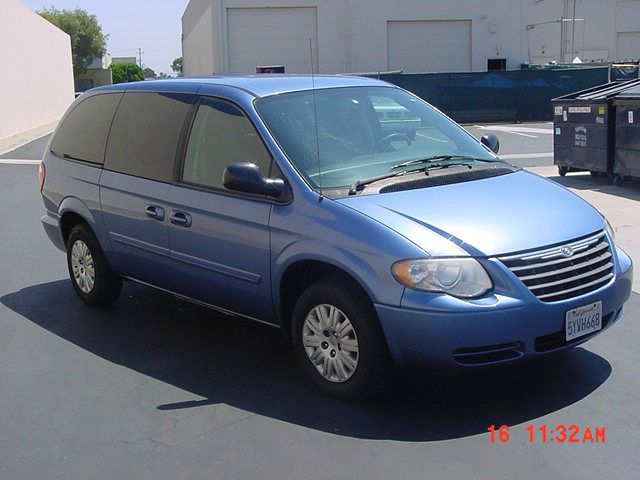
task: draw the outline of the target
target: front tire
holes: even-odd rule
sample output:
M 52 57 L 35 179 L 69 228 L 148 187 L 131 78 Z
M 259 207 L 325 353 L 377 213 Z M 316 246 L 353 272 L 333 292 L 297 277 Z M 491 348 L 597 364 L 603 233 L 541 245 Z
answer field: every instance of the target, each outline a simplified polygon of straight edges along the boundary
M 371 301 L 350 283 L 335 279 L 323 280 L 311 286 L 300 296 L 294 308 L 292 323 L 292 341 L 298 363 L 309 379 L 326 394 L 345 400 L 360 400 L 374 396 L 385 387 L 390 377 L 392 363 L 384 336 Z
M 107 306 L 111 304 L 119 297 L 122 286 L 122 278 L 113 273 L 95 236 L 89 227 L 85 224 L 81 224 L 74 227 L 69 235 L 67 242 L 67 262 L 70 278 L 77 295 L 86 303 L 92 306 Z

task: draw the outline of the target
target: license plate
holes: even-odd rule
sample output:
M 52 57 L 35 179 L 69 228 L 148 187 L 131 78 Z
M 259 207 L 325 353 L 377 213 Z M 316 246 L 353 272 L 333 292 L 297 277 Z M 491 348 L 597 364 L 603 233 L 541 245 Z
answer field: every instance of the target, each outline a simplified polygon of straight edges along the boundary
M 565 321 L 565 337 L 567 341 L 601 330 L 602 326 L 602 302 L 599 301 L 594 303 L 573 309 L 566 312 Z

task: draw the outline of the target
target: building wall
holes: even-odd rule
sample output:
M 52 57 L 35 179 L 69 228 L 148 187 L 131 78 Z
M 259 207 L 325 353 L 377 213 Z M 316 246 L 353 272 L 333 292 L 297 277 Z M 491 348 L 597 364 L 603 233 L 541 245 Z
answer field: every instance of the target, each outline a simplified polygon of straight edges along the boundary
M 219 6 L 218 0 L 191 0 L 182 18 L 183 36 L 182 42 L 183 54 L 183 75 L 210 75 L 214 73 L 221 73 L 223 69 L 219 38 L 220 31 L 214 36 L 213 22 L 219 25 L 220 21 L 217 14 Z M 183 52 L 187 52 L 186 58 Z M 214 19 L 214 11 L 216 14 Z
M 569 63 L 577 54 L 584 61 L 605 61 L 624 60 L 617 58 L 615 49 L 617 32 L 640 30 L 640 0 L 576 0 L 576 10 L 575 37 L 571 30 L 571 22 L 566 22 L 565 49 L 567 53 L 563 59 L 560 54 L 561 36 L 561 28 L 559 23 L 537 25 L 531 30 L 526 30 L 526 25 L 556 20 L 565 15 L 564 7 L 565 2 L 561 0 L 554 1 L 548 0 L 537 2 L 533 0 L 522 0 L 522 43 L 523 47 L 522 58 L 527 63 L 530 51 L 532 63 L 544 63 L 552 60 Z M 571 16 L 573 1 L 570 1 L 568 15 Z M 574 45 L 574 53 L 571 48 L 572 38 Z
M 46 132 L 63 114 L 74 98 L 73 76 L 70 40 L 68 35 L 25 7 L 17 0 L 1 0 L 0 5 L 0 57 L 5 67 L 0 76 L 0 150 L 20 141 L 22 137 Z
M 113 84 L 112 72 L 110 68 L 100 69 L 95 69 L 89 68 L 85 73 L 79 74 L 75 80 L 77 92 L 82 92 L 96 87 L 109 85 Z
M 400 2 L 377 2 L 376 8 L 372 8 L 367 0 L 353 0 L 354 35 L 355 71 L 360 72 L 387 70 L 387 21 L 416 20 L 471 20 L 471 71 L 486 71 L 487 58 L 507 58 L 507 68 L 520 68 L 520 44 L 519 39 L 520 17 L 520 3 L 512 0 L 496 0 L 481 2 L 471 0 L 463 1 L 439 1 L 426 2 L 419 0 L 404 0 Z M 497 33 L 490 33 L 489 29 L 492 24 L 497 27 Z
M 111 57 L 111 60 L 110 58 L 112 64 L 138 64 L 138 58 L 134 56 L 129 56 L 131 57 Z
M 262 7 L 317 6 L 318 28 L 318 60 L 320 73 L 343 73 L 384 71 L 388 69 L 387 22 L 419 20 L 467 20 L 471 22 L 471 71 L 486 71 L 488 58 L 506 58 L 508 69 L 518 69 L 522 63 L 545 63 L 549 61 L 569 62 L 576 55 L 587 61 L 616 61 L 616 40 L 618 32 L 640 32 L 640 0 L 576 0 L 576 18 L 585 20 L 575 22 L 575 36 L 572 31 L 570 22 L 560 22 L 561 16 L 572 16 L 573 0 L 493 0 L 480 2 L 476 0 L 331 0 L 191 0 L 183 17 L 183 55 L 186 75 L 227 73 L 226 8 Z M 560 47 L 562 24 L 564 28 L 564 47 Z

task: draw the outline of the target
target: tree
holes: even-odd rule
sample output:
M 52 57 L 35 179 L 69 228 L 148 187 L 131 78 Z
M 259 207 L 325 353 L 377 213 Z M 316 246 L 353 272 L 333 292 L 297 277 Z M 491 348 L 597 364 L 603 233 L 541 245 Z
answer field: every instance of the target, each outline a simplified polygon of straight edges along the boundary
M 156 74 L 154 70 L 148 67 L 147 67 L 145 68 L 144 69 L 144 77 L 147 78 L 156 78 L 157 75 Z
M 176 73 L 179 75 L 182 75 L 183 69 L 183 58 L 181 57 L 177 57 L 179 58 L 174 59 L 171 65 L 171 69 Z
M 111 66 L 113 81 L 114 84 L 141 81 L 145 79 L 144 71 L 137 64 L 127 63 L 121 64 L 112 64 Z
M 108 35 L 103 34 L 102 29 L 95 16 L 82 9 L 78 8 L 74 10 L 59 10 L 53 7 L 38 12 L 41 16 L 65 32 L 70 36 L 73 62 L 74 76 L 85 73 L 88 65 L 92 62 L 94 58 L 101 58 L 106 51 L 106 43 Z

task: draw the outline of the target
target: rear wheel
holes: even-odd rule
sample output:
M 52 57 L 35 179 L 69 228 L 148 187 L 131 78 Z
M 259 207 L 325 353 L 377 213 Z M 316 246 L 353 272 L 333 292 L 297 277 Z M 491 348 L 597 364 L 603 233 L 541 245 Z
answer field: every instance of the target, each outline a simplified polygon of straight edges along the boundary
M 307 289 L 300 297 L 295 306 L 293 314 L 292 337 L 294 349 L 298 362 L 309 379 L 324 392 L 332 396 L 347 400 L 357 400 L 373 396 L 387 384 L 392 366 L 386 343 L 375 312 L 369 299 L 347 282 L 334 279 L 320 281 Z
M 564 166 L 558 166 L 558 174 L 562 177 L 564 177 L 568 172 L 568 167 Z
M 617 175 L 617 174 L 613 176 L 612 180 L 612 184 L 615 186 L 622 186 L 624 183 L 624 177 L 621 175 Z
M 67 242 L 67 261 L 69 273 L 74 289 L 79 297 L 86 303 L 93 306 L 105 306 L 114 302 L 119 296 L 122 286 L 122 279 L 113 273 L 95 236 L 89 227 L 85 224 L 81 224 L 74 227 L 69 235 Z

